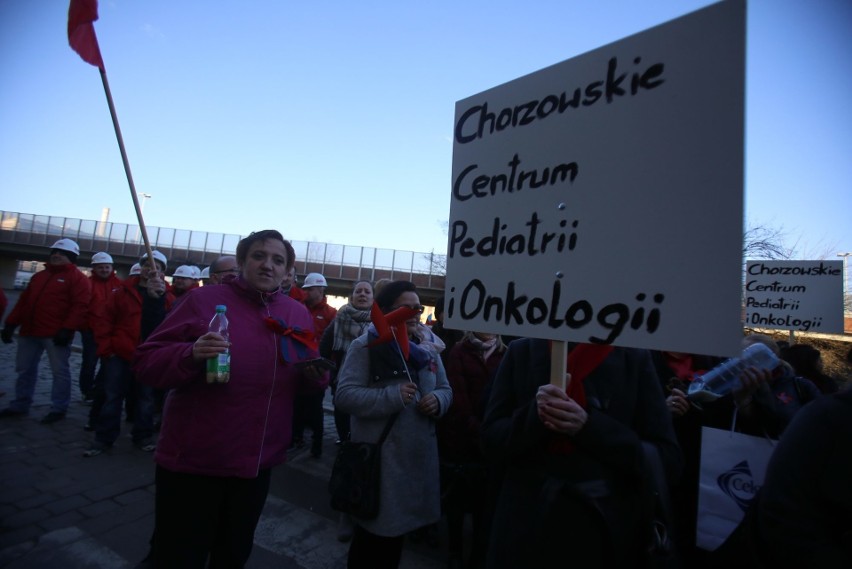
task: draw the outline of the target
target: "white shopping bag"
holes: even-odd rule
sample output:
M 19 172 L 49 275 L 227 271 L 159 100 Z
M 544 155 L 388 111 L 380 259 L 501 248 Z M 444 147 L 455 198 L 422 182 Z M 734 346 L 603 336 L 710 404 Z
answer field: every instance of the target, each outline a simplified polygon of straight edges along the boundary
M 706 550 L 713 551 L 721 545 L 739 524 L 765 478 L 766 468 L 776 443 L 768 438 L 747 435 L 728 430 L 702 427 L 701 458 L 698 497 L 697 546 Z

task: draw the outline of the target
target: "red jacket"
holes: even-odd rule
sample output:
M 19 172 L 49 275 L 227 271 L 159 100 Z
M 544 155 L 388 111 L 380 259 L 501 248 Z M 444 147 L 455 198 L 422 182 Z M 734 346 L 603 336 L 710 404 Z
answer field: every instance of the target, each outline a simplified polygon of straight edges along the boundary
M 294 284 L 292 284 L 289 290 L 286 294 L 291 298 L 300 302 L 302 302 L 306 299 L 307 295 L 301 288 Z
M 98 356 L 105 357 L 116 355 L 128 361 L 132 360 L 136 348 L 141 342 L 141 330 L 143 299 L 137 287 L 139 280 L 138 276 L 134 276 L 123 282 L 121 287 L 113 293 L 106 305 L 104 315 L 97 322 L 93 322 L 96 342 L 98 349 Z M 174 296 L 169 292 L 165 292 L 165 306 L 166 312 L 170 309 L 175 300 Z
M 89 278 L 92 292 L 88 312 L 88 316 L 87 329 L 94 329 L 97 321 L 103 319 L 105 312 L 105 308 L 113 293 L 122 286 L 122 281 L 114 272 L 106 279 L 102 279 L 93 274 Z
M 45 270 L 35 273 L 6 320 L 7 325 L 20 326 L 20 336 L 52 337 L 61 329 L 79 330 L 87 324 L 87 311 L 91 296 L 91 288 L 88 278 L 72 264 L 46 266 Z
M 313 306 L 306 306 L 313 319 L 315 332 L 317 340 L 318 342 L 326 328 L 332 323 L 336 316 L 337 310 L 327 304 L 325 298 Z

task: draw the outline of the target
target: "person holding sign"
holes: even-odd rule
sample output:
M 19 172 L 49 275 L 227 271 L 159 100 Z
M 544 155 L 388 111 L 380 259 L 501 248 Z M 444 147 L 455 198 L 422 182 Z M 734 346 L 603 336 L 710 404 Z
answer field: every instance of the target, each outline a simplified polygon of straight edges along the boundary
M 634 567 L 643 554 L 646 532 L 641 506 L 645 500 L 641 482 L 646 475 L 644 442 L 657 451 L 669 481 L 675 479 L 680 469 L 681 457 L 660 385 L 647 350 L 569 343 L 567 391 L 550 383 L 551 345 L 546 339 L 523 339 L 511 343 L 496 376 L 482 426 L 482 444 L 487 457 L 506 470 L 494 517 L 487 563 L 489 569 L 524 567 Z

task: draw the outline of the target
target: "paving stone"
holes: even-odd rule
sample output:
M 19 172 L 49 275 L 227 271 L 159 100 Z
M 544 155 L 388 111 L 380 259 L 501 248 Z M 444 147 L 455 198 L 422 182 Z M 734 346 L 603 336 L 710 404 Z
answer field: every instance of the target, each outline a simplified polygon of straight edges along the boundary
M 52 516 L 52 514 L 47 510 L 43 508 L 34 508 L 15 513 L 0 520 L 0 526 L 11 528 L 24 526 L 37 523 Z
M 38 493 L 26 499 L 20 500 L 16 502 L 19 507 L 23 509 L 29 509 L 48 504 L 57 500 L 58 498 L 55 494 L 47 493 Z
M 138 489 L 119 495 L 113 499 L 120 504 L 125 505 L 140 501 L 141 500 L 146 500 L 151 501 L 153 498 L 153 494 L 145 489 Z
M 102 500 L 78 509 L 82 514 L 90 518 L 101 516 L 122 507 L 119 503 L 113 500 Z
M 38 525 L 47 531 L 51 531 L 74 526 L 85 519 L 85 516 L 81 513 L 75 510 L 64 512 L 66 513 L 43 520 Z
M 44 507 L 53 514 L 60 514 L 69 510 L 80 508 L 91 504 L 92 501 L 80 495 L 75 495 L 49 503 Z

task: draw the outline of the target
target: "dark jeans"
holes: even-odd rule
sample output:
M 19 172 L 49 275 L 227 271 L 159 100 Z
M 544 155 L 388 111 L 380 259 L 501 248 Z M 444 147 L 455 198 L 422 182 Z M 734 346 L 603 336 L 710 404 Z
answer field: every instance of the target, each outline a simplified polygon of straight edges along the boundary
M 321 443 L 324 432 L 323 401 L 324 395 L 324 391 L 317 392 L 301 393 L 296 396 L 294 407 L 293 438 L 295 440 L 303 439 L 305 428 L 309 428 L 313 434 L 313 450 L 321 450 Z
M 257 478 L 249 479 L 179 473 L 156 466 L 154 555 L 156 569 L 204 569 L 209 556 L 209 569 L 234 569 L 243 567 L 251 554 L 255 530 L 269 490 L 270 469 L 261 470 Z
M 342 441 L 346 441 L 350 439 L 350 415 L 335 408 L 334 413 L 334 418 L 338 439 Z
M 484 567 L 488 544 L 488 532 L 490 525 L 487 516 L 488 508 L 489 484 L 486 466 L 479 462 L 472 461 L 465 463 L 441 463 L 441 478 L 444 497 L 443 505 L 448 527 L 448 551 L 451 556 L 461 559 L 465 548 L 465 538 L 464 523 L 466 514 L 471 513 L 473 530 L 469 544 L 470 558 L 468 568 Z
M 339 441 L 346 441 L 350 439 L 351 430 L 350 423 L 350 416 L 349 414 L 339 410 L 335 404 L 333 414 Z M 332 397 L 332 401 L 334 401 L 334 397 L 336 393 L 336 382 L 333 382 L 331 386 Z
M 96 420 L 96 439 L 99 443 L 110 446 L 114 444 L 120 434 L 121 426 L 122 406 L 125 398 L 132 391 L 135 396 L 135 407 L 132 437 L 135 444 L 139 444 L 151 438 L 153 434 L 153 405 L 151 388 L 135 380 L 133 376 L 129 362 L 117 356 L 112 356 L 105 361 L 104 391 L 105 395 L 104 403 Z
M 98 417 L 105 401 L 105 391 L 106 359 L 100 358 L 100 365 L 94 378 L 94 382 L 87 394 L 92 398 L 92 405 L 89 412 L 89 424 L 95 426 Z
M 96 344 L 94 334 L 91 330 L 80 332 L 82 344 L 81 365 L 79 379 L 79 387 L 81 392 L 84 397 L 89 397 L 93 395 L 96 379 L 95 373 L 98 361 Z
M 378 536 L 367 531 L 360 526 L 356 524 L 348 555 L 347 569 L 396 569 L 400 563 L 405 536 L 390 537 Z

